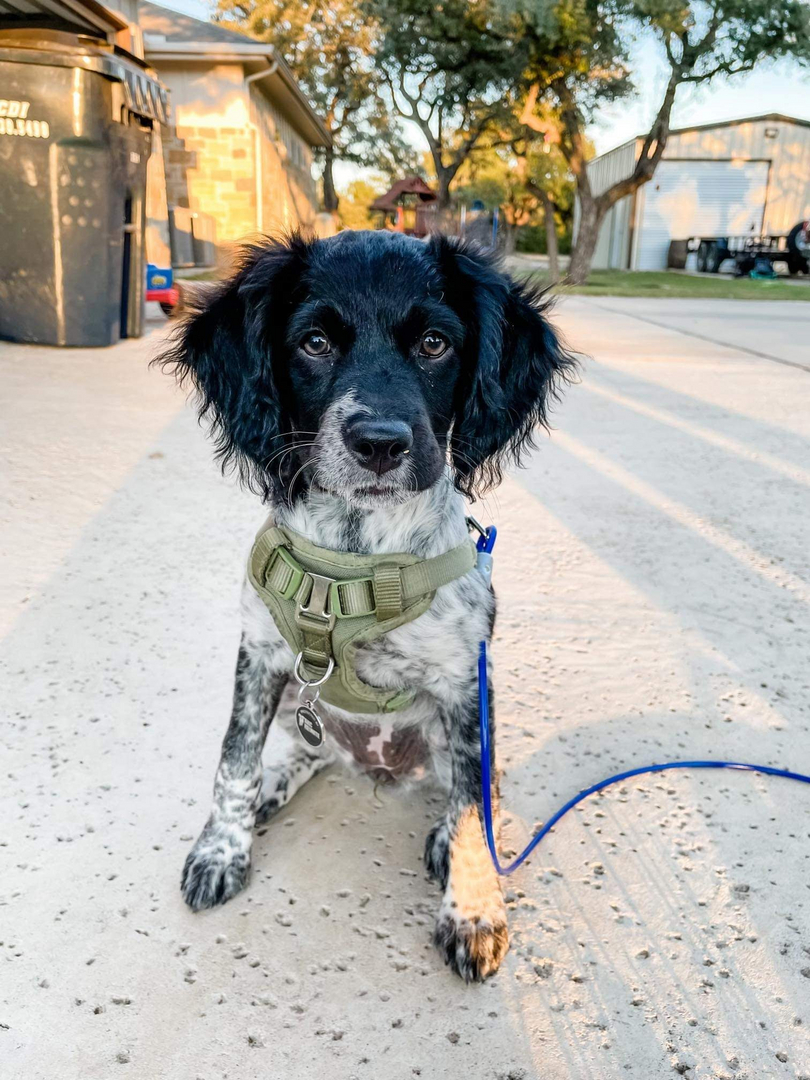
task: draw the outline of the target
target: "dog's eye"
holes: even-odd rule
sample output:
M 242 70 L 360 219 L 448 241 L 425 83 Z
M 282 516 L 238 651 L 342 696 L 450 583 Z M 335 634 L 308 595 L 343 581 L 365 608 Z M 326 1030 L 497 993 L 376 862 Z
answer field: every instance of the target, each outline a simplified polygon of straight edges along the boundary
M 323 334 L 319 332 L 312 332 L 305 337 L 301 343 L 301 348 L 309 355 L 315 357 L 322 357 L 328 354 L 331 350 L 331 346 L 327 337 Z
M 445 352 L 448 347 L 448 341 L 437 332 L 433 331 L 429 331 L 421 337 L 420 346 L 420 354 L 432 358 L 438 358 Z

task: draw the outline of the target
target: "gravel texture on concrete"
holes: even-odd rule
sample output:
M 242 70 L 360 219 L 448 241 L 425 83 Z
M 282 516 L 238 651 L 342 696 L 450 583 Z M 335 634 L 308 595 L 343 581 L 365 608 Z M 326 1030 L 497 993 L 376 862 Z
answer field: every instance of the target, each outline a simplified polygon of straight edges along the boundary
M 145 363 L 160 335 L 99 352 L 0 346 L 2 454 L 0 897 L 0 1074 L 4 1080 L 227 1080 L 473 1078 L 480 1080 L 656 1080 L 678 1074 L 697 1080 L 810 1078 L 810 790 L 762 776 L 673 772 L 620 785 L 578 807 L 506 885 L 513 946 L 498 976 L 468 988 L 443 970 L 429 940 L 439 893 L 422 872 L 422 838 L 437 813 L 430 791 L 404 796 L 335 770 L 317 777 L 257 839 L 252 884 L 226 907 L 194 915 L 182 905 L 178 885 L 183 858 L 203 822 L 230 702 L 243 559 L 263 508 L 220 476 L 184 397 Z M 517 848 L 569 795 L 617 770 L 663 759 L 724 755 L 810 771 L 810 544 L 810 373 L 685 334 L 642 301 L 606 305 L 572 297 L 556 316 L 572 345 L 592 355 L 529 463 L 476 511 L 501 527 L 495 573 L 500 611 L 494 646 L 507 847 Z M 744 308 L 772 352 L 810 338 L 810 319 L 779 329 L 777 305 Z M 723 341 L 728 305 L 716 316 L 701 308 L 700 331 Z

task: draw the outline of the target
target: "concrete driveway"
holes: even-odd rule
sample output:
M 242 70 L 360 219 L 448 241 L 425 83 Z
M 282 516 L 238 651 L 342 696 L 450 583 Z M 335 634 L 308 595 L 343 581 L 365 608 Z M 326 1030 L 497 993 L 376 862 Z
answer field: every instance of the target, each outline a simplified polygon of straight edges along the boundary
M 788 364 L 796 364 L 810 370 L 810 302 L 774 301 L 753 303 L 734 300 L 665 299 L 661 300 L 606 297 L 588 301 L 601 310 L 621 314 L 656 327 L 675 330 L 680 334 L 711 344 L 731 346 L 733 352 Z M 796 282 L 796 288 L 806 288 L 803 282 Z
M 438 892 L 423 876 L 419 855 L 436 807 L 336 772 L 316 778 L 256 842 L 253 883 L 225 908 L 193 916 L 182 904 L 177 886 L 184 855 L 207 814 L 211 782 L 229 708 L 238 633 L 237 599 L 244 554 L 263 509 L 221 477 L 183 396 L 145 362 L 158 341 L 153 337 L 95 353 L 0 345 L 2 480 L 0 815 L 0 1068 L 3 1080 L 231 1080 L 471 1078 L 478 1080 L 658 1080 L 677 1073 L 702 1080 L 810 1077 L 810 790 L 778 780 L 732 773 L 672 772 L 623 784 L 577 808 L 507 884 L 513 945 L 501 972 L 484 986 L 465 987 L 443 970 L 429 940 Z M 507 843 L 516 848 L 571 794 L 617 770 L 665 759 L 727 757 L 810 770 L 810 544 L 810 372 L 750 353 L 798 362 L 810 328 L 810 305 L 789 305 L 792 329 L 775 332 L 783 305 L 570 299 L 556 316 L 572 345 L 592 355 L 531 461 L 476 512 L 502 529 L 495 572 L 500 611 L 495 653 Z

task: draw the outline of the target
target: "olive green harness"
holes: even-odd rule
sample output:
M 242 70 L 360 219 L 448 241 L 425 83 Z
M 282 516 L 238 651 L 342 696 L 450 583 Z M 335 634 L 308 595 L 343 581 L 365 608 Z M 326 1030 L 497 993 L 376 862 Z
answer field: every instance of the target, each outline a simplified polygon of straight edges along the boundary
M 248 577 L 296 657 L 296 675 L 313 683 L 323 679 L 320 697 L 329 704 L 354 713 L 387 713 L 403 708 L 413 700 L 416 691 L 376 688 L 360 679 L 356 671 L 357 649 L 421 615 L 430 606 L 436 590 L 474 569 L 476 556 L 472 539 L 438 556 L 424 560 L 410 554 L 360 555 L 320 548 L 289 529 L 269 524 L 259 532 L 248 560 Z

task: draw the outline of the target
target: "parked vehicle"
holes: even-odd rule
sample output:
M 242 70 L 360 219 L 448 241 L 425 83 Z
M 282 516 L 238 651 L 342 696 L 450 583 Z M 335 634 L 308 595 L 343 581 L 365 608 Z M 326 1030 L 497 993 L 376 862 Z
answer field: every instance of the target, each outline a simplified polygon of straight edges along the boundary
M 733 237 L 692 237 L 689 242 L 689 249 L 697 252 L 697 269 L 702 272 L 716 273 L 727 259 L 734 259 L 737 277 L 752 274 L 756 276 L 773 276 L 775 262 L 785 263 L 790 274 L 794 276 L 800 273 L 810 274 L 810 221 L 804 221 L 795 225 L 787 235 L 749 235 Z

